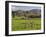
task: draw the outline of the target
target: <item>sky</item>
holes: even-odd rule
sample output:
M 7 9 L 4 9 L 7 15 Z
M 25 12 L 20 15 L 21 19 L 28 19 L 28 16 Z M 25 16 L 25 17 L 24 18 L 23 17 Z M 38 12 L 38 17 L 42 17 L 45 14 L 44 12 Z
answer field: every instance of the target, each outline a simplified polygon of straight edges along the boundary
M 25 11 L 35 9 L 40 9 L 42 7 L 32 6 L 18 6 L 12 5 L 12 11 L 22 10 Z

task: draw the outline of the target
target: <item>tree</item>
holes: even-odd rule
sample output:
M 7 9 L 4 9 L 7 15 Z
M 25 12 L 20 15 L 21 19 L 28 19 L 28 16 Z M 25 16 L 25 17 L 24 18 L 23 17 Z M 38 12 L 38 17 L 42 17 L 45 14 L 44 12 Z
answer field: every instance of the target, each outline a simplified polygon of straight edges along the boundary
M 15 13 L 16 12 L 12 11 L 12 17 L 15 17 Z

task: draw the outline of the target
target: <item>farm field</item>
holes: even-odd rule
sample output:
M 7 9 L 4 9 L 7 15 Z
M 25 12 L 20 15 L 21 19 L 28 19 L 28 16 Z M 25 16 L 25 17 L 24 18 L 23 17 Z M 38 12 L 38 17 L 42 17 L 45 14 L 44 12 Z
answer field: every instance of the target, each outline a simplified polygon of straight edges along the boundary
M 41 29 L 41 19 L 39 18 L 32 18 L 28 20 L 26 19 L 27 20 L 21 19 L 17 19 L 19 20 L 15 19 L 18 17 L 14 17 L 13 19 L 12 17 L 12 31 L 18 31 L 29 30 L 37 30 Z

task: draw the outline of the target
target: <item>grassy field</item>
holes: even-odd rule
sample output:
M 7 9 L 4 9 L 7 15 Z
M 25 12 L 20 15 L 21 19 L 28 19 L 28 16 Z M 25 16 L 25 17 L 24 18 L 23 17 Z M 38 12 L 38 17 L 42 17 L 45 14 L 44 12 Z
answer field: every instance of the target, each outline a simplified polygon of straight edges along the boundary
M 15 18 L 12 18 L 12 31 L 17 31 L 22 30 L 20 31 L 25 30 L 37 30 L 41 29 L 41 19 L 39 18 L 31 18 L 30 20 L 26 20 L 20 19 L 21 20 L 16 20 L 17 17 L 13 17 Z

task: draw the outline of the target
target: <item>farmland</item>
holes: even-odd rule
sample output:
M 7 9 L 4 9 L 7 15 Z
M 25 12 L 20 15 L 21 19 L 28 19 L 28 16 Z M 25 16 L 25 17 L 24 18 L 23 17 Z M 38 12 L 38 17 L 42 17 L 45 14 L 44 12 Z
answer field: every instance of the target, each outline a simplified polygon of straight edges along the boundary
M 13 17 L 15 18 L 12 18 L 12 31 L 16 31 L 23 30 L 37 30 L 41 29 L 41 19 L 39 18 L 31 18 L 30 20 L 24 19 L 26 20 L 22 19 L 17 19 L 17 17 Z
M 39 9 L 34 9 L 30 10 L 25 10 L 27 11 L 20 10 L 12 11 L 12 31 L 16 31 L 29 30 L 37 30 L 41 29 L 41 10 Z

